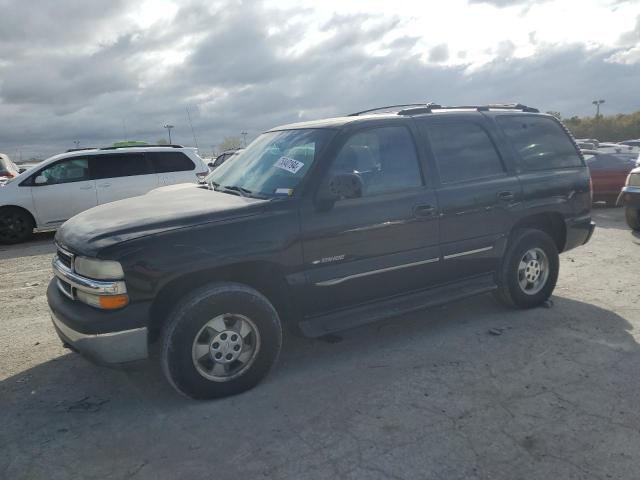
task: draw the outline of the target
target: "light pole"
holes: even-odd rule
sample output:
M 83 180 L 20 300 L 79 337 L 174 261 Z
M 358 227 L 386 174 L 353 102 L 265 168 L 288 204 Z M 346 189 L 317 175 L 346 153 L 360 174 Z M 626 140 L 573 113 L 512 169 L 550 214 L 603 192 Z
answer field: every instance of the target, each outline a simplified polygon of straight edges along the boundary
M 596 106 L 596 117 L 597 119 L 600 115 L 600 105 L 606 102 L 605 101 L 604 99 L 598 99 L 600 100 L 596 100 L 592 101 L 592 104 Z
M 248 133 L 248 132 L 243 130 L 241 133 L 241 134 L 243 138 L 243 144 L 245 148 L 247 145 L 246 141 L 246 137 Z
M 171 129 L 175 128 L 174 127 L 174 126 L 170 124 L 167 124 L 163 125 L 163 128 L 166 128 L 168 132 L 169 140 L 169 144 L 172 144 L 171 137 Z

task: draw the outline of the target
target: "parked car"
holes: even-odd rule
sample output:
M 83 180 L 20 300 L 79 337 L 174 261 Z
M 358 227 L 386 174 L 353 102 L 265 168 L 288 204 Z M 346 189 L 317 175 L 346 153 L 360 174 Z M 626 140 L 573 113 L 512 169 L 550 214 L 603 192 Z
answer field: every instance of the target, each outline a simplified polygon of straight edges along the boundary
M 19 169 L 11 160 L 7 154 L 0 153 L 0 177 L 3 177 L 7 179 L 11 179 L 19 174 Z
M 634 168 L 637 155 L 624 153 L 603 153 L 599 150 L 582 150 L 583 154 L 590 171 L 593 184 L 593 202 L 603 201 L 608 206 L 615 206 L 621 190 L 630 171 Z
M 116 364 L 147 358 L 150 344 L 159 343 L 159 358 L 168 381 L 182 394 L 202 399 L 231 395 L 253 387 L 268 373 L 280 353 L 283 324 L 312 338 L 422 308 L 492 291 L 507 305 L 528 309 L 543 304 L 553 292 L 560 267 L 558 254 L 587 243 L 593 232 L 589 171 L 570 135 L 557 119 L 521 105 L 448 108 L 430 104 L 362 112 L 345 117 L 281 126 L 260 135 L 235 161 L 225 163 L 206 177 L 207 186 L 181 185 L 158 189 L 147 195 L 100 206 L 73 217 L 55 234 L 58 251 L 53 264 L 55 276 L 47 291 L 53 322 L 62 342 L 101 363 Z
M 618 143 L 635 147 L 640 147 L 640 139 L 635 139 L 637 140 L 628 140 L 620 142 Z
M 218 155 L 214 161 L 209 163 L 208 166 L 212 171 L 221 165 L 226 161 L 232 157 L 238 155 L 244 148 L 239 148 L 237 149 L 233 149 L 225 151 Z
M 194 149 L 180 146 L 114 147 L 68 152 L 54 156 L 12 179 L 0 188 L 0 243 L 17 243 L 27 240 L 34 232 L 55 229 L 76 214 L 98 205 L 146 193 L 160 186 L 188 182 L 193 183 L 207 175 L 208 169 Z
M 640 168 L 635 168 L 630 172 L 620 193 L 618 200 L 618 204 L 625 206 L 625 218 L 630 228 L 636 232 L 640 232 Z

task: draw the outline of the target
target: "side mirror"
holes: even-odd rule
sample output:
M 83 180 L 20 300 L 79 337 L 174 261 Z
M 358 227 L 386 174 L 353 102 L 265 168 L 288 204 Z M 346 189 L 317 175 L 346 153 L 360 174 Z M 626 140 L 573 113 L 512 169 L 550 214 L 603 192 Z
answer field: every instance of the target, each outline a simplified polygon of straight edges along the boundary
M 208 165 L 208 166 L 212 171 L 215 167 L 215 166 L 213 162 L 209 162 Z
M 317 198 L 319 206 L 323 209 L 330 209 L 336 201 L 343 199 L 358 198 L 362 196 L 363 187 L 361 179 L 359 175 L 353 173 L 337 174 L 322 184 L 319 190 Z
M 34 183 L 37 185 L 42 185 L 47 183 L 47 178 L 43 175 L 39 175 L 35 178 Z

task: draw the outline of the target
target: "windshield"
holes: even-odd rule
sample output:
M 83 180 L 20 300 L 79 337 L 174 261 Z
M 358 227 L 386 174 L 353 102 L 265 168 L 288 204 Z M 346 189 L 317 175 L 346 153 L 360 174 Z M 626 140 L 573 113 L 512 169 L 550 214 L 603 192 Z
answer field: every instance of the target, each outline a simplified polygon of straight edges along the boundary
M 317 154 L 324 146 L 333 134 L 333 130 L 323 129 L 297 129 L 290 130 L 263 133 L 245 149 L 228 159 L 219 167 L 206 177 L 206 183 L 219 190 L 241 195 L 264 197 L 283 196 L 291 196 L 314 162 Z

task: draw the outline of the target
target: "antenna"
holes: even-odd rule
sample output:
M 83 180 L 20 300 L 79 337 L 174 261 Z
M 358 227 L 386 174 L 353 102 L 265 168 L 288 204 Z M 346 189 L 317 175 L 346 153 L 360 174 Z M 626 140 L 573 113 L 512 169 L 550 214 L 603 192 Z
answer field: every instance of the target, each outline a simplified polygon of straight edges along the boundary
M 194 140 L 196 148 L 198 148 L 198 145 L 194 129 L 192 123 L 188 106 L 185 107 L 188 117 L 188 119 L 192 133 Z

